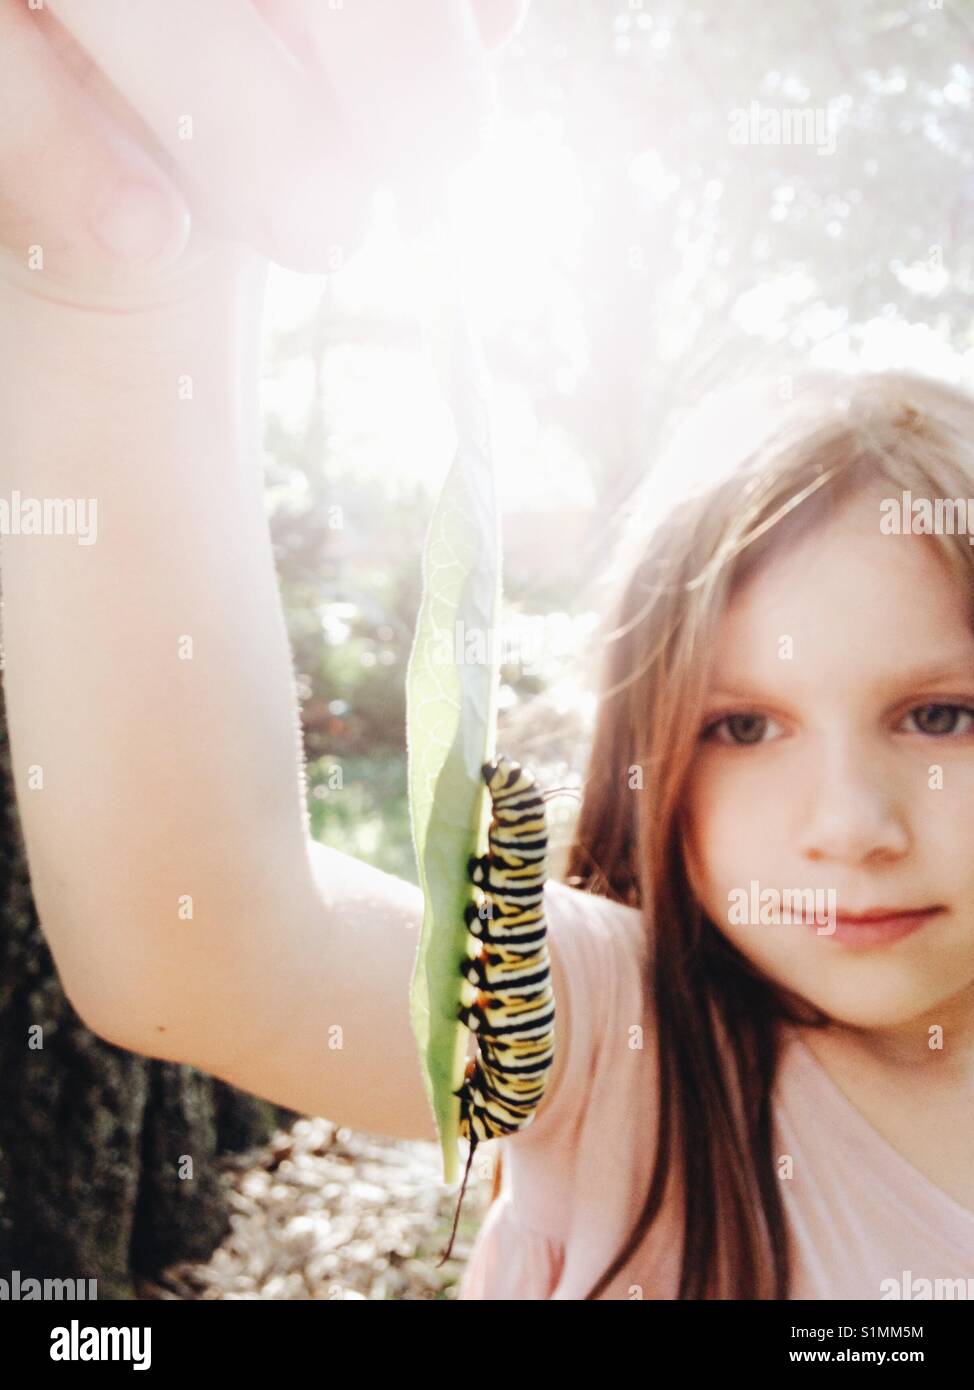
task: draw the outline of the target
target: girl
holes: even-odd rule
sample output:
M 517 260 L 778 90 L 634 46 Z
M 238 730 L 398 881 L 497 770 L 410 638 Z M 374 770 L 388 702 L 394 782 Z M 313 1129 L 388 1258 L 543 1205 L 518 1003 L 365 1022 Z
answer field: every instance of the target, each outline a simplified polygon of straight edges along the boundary
M 653 476 L 607 648 L 605 685 L 566 888 L 549 887 L 552 954 L 560 969 L 561 1070 L 531 1126 L 505 1141 L 508 1186 L 489 1212 L 463 1284 L 465 1297 L 856 1298 L 970 1297 L 974 1286 L 974 880 L 968 830 L 974 799 L 974 649 L 970 536 L 896 534 L 902 499 L 974 499 L 974 402 L 964 392 L 901 372 L 849 380 L 813 373 L 797 383 L 729 392 L 693 417 Z M 728 905 L 755 884 L 771 891 L 771 910 L 741 921 Z M 792 887 L 810 904 L 831 893 L 829 921 L 809 909 L 789 921 L 779 899 Z

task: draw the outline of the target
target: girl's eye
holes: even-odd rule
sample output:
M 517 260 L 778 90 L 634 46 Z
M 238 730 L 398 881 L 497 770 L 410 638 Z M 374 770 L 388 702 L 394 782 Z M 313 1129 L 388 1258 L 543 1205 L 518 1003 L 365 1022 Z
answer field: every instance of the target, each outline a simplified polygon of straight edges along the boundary
M 932 736 L 947 736 L 957 733 L 958 719 L 974 720 L 974 708 L 953 704 L 929 704 L 917 707 L 910 711 L 907 718 L 914 719 L 919 727 L 917 731 Z M 959 732 L 964 733 L 971 733 L 973 727 L 969 724 Z
M 906 719 L 914 721 L 914 727 L 907 732 L 917 732 L 929 737 L 947 737 L 974 734 L 974 707 L 948 703 L 920 705 L 909 711 Z M 724 716 L 705 727 L 700 738 L 729 746 L 742 747 L 770 741 L 768 730 L 775 727 L 774 722 L 767 716 L 757 713 L 741 712 Z
M 743 746 L 764 742 L 763 735 L 772 722 L 767 716 L 755 713 L 742 712 L 723 717 L 715 721 L 704 729 L 702 738 L 732 746 Z M 720 737 L 718 732 L 726 728 L 728 737 Z

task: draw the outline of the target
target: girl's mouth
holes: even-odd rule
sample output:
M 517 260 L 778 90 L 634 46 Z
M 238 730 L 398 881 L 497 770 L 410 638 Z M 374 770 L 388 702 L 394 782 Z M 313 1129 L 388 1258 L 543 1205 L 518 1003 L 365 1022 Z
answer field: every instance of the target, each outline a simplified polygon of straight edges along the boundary
M 947 910 L 937 905 L 925 908 L 902 910 L 883 907 L 861 913 L 836 913 L 834 919 L 834 931 L 828 934 L 834 939 L 853 946 L 869 946 L 890 944 L 919 930 L 935 917 Z

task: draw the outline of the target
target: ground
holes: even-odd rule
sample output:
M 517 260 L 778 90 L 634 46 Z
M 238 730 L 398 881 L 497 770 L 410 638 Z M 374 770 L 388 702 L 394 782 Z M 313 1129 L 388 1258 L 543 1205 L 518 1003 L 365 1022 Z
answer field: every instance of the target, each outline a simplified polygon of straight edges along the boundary
M 267 1146 L 224 1160 L 222 1173 L 232 1195 L 231 1231 L 206 1264 L 174 1264 L 155 1281 L 141 1281 L 138 1294 L 145 1299 L 455 1299 L 472 1241 L 487 1209 L 491 1183 L 472 1168 L 451 1258 L 436 1268 L 449 1239 L 459 1189 L 443 1185 L 441 1152 L 437 1145 L 371 1136 L 334 1125 L 323 1119 L 308 1119 L 276 1134 Z

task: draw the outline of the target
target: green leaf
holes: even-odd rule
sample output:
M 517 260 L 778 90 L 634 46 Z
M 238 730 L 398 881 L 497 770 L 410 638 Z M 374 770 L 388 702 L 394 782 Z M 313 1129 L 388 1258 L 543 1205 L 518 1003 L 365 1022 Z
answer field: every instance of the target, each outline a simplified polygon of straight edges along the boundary
M 424 551 L 422 600 L 406 680 L 409 802 L 414 845 L 425 904 L 421 936 L 410 989 L 410 1015 L 424 1070 L 427 1091 L 440 1133 L 446 1184 L 457 1182 L 459 1101 L 453 1094 L 463 1081 L 467 1032 L 456 1016 L 464 984 L 459 967 L 469 939 L 462 912 L 472 896 L 466 862 L 483 842 L 489 809 L 480 766 L 494 751 L 498 668 L 494 636 L 500 612 L 500 537 L 484 371 L 462 313 L 456 311 L 447 339 L 448 387 L 457 441 L 456 453 L 433 514 Z

